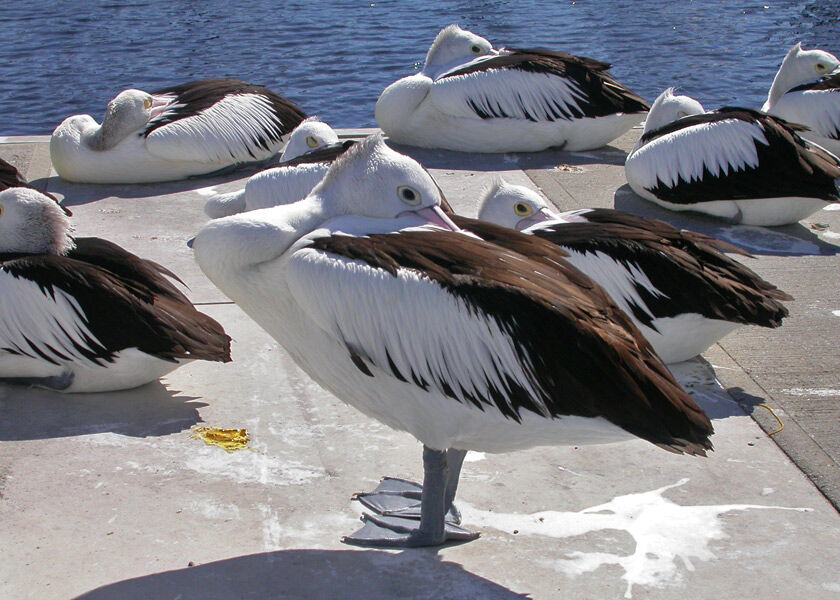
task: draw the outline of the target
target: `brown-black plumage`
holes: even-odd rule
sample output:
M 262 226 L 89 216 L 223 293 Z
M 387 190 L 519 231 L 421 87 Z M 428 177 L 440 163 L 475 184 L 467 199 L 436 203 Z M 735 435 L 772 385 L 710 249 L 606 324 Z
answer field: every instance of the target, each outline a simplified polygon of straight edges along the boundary
M 643 144 L 690 127 L 730 120 L 741 121 L 761 128 L 768 144 L 755 141 L 757 160 L 756 166 L 737 165 L 714 175 L 705 164 L 701 175 L 688 182 L 680 176 L 675 185 L 667 185 L 658 180 L 656 187 L 648 189 L 659 199 L 676 204 L 695 204 L 709 201 L 787 197 L 801 197 L 816 198 L 829 202 L 840 202 L 840 194 L 836 182 L 840 177 L 840 163 L 835 156 L 804 141 L 797 133 L 808 128 L 761 112 L 743 108 L 725 107 L 716 111 L 682 118 L 644 134 L 640 140 Z
M 433 387 L 450 397 L 472 403 L 483 410 L 494 407 L 510 419 L 520 420 L 522 411 L 531 411 L 548 418 L 570 415 L 605 418 L 635 435 L 672 451 L 700 454 L 711 448 L 712 425 L 702 409 L 681 389 L 638 330 L 598 285 L 566 262 L 548 242 L 520 234 L 515 243 L 544 249 L 546 260 L 539 260 L 489 242 L 454 232 L 405 232 L 364 237 L 332 236 L 313 240 L 312 248 L 361 261 L 395 275 L 400 268 L 416 271 L 467 303 L 472 311 L 495 320 L 514 342 L 518 356 L 542 397 L 532 398 L 521 385 L 501 372 L 499 378 L 507 383 L 505 391 L 489 386 L 488 398 L 465 395 L 452 381 L 417 381 L 415 374 L 400 372 L 394 364 L 376 365 L 400 378 Z
M 567 79 L 577 87 L 583 95 L 576 106 L 559 103 L 548 108 L 549 120 L 605 116 L 617 113 L 634 113 L 647 111 L 650 107 L 646 101 L 615 80 L 608 72 L 609 64 L 589 58 L 541 49 L 504 49 L 500 55 L 446 73 L 443 77 L 452 77 L 496 69 L 509 69 L 551 75 Z M 502 117 L 506 115 L 479 115 L 484 118 Z
M 260 121 L 260 131 L 253 142 L 264 150 L 268 150 L 280 141 L 281 137 L 289 133 L 306 118 L 306 114 L 295 104 L 265 87 L 251 84 L 234 79 L 205 79 L 162 89 L 152 93 L 157 96 L 172 96 L 175 101 L 169 109 L 158 117 L 150 121 L 144 132 L 145 137 L 159 128 L 179 120 L 199 115 L 227 97 L 249 94 L 259 96 L 270 105 L 273 118 L 270 123 Z

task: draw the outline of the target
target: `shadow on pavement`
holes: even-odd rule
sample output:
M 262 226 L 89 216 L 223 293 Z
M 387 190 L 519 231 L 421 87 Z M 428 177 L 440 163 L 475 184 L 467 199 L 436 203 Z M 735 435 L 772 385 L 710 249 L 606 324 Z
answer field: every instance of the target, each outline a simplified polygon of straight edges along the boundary
M 479 598 L 483 600 L 521 600 L 529 598 L 467 571 L 457 564 L 440 560 L 435 551 L 428 549 L 411 550 L 395 553 L 371 550 L 365 551 L 336 551 L 303 549 L 278 551 L 238 557 L 178 570 L 152 574 L 107 585 L 78 596 L 75 600 L 147 600 L 151 598 L 176 598 L 180 600 L 204 600 L 212 598 L 228 598 L 242 600 L 275 598 L 308 600 L 357 598 L 367 600 L 420 599 L 439 600 L 469 598 Z
M 797 256 L 819 255 L 828 256 L 840 253 L 840 247 L 823 241 L 812 231 L 800 223 L 778 227 L 765 227 L 729 224 L 700 213 L 670 211 L 640 197 L 633 192 L 629 185 L 625 183 L 614 194 L 614 208 L 649 218 L 659 219 L 681 229 L 690 229 L 733 244 L 754 255 Z
M 162 436 L 182 431 L 201 421 L 198 410 L 208 404 L 192 396 L 185 396 L 174 390 L 169 390 L 158 381 L 126 391 L 82 394 L 64 394 L 20 386 L 0 385 L 0 411 L 3 415 L 0 425 L 0 441 L 13 441 L 65 437 L 110 432 L 135 437 Z
M 388 141 L 388 145 L 396 151 L 410 156 L 429 169 L 452 169 L 462 171 L 502 171 L 551 168 L 561 165 L 605 164 L 623 166 L 626 159 L 627 153 L 613 146 L 606 146 L 596 150 L 584 152 L 564 152 L 553 148 L 540 152 L 518 153 L 491 153 L 485 154 L 423 148 L 398 144 Z

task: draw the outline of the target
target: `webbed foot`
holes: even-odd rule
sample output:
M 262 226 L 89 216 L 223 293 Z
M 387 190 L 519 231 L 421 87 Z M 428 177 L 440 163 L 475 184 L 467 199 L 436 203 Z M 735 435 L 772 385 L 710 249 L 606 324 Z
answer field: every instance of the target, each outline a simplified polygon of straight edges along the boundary
M 365 514 L 361 519 L 365 524 L 362 528 L 353 534 L 342 538 L 342 542 L 353 545 L 369 547 L 398 547 L 403 548 L 412 547 L 438 546 L 448 542 L 464 542 L 471 541 L 479 537 L 479 533 L 469 531 L 451 523 L 446 523 L 442 532 L 438 534 L 423 530 L 417 520 L 390 516 L 369 515 Z
M 384 477 L 380 483 L 374 491 L 354 494 L 353 499 L 359 501 L 362 505 L 380 515 L 419 520 L 421 516 L 422 485 L 414 482 L 398 478 Z M 461 521 L 461 514 L 453 504 L 446 513 L 445 518 L 447 523 L 458 525 Z

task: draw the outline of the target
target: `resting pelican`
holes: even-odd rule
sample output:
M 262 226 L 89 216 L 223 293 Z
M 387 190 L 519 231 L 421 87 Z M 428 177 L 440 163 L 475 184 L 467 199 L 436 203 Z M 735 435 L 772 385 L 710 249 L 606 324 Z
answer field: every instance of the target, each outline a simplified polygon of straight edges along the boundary
M 350 141 L 341 143 L 336 133 L 330 126 L 313 116 L 302 122 L 291 134 L 280 159 L 280 165 L 260 172 L 249 178 L 244 189 L 214 196 L 205 204 L 204 211 L 210 218 L 217 218 L 251 210 L 295 202 L 307 196 L 328 170 L 330 163 L 354 142 Z
M 819 50 L 803 50 L 798 42 L 786 55 L 775 77 L 762 111 L 805 126 L 809 129 L 799 132 L 801 136 L 818 144 L 836 155 L 840 155 L 840 60 L 832 54 Z
M 478 214 L 479 219 L 535 235 L 557 245 L 570 262 L 604 288 L 644 335 L 664 362 L 671 363 L 687 360 L 701 353 L 724 336 L 744 324 L 777 328 L 789 313 L 780 301 L 792 299 L 740 263 L 726 256 L 723 252 L 746 253 L 734 246 L 688 230 L 678 230 L 665 222 L 643 218 L 621 211 L 606 209 L 584 209 L 556 214 L 535 191 L 497 179 L 485 190 Z M 476 225 L 456 219 L 458 225 L 483 237 L 482 232 Z
M 167 278 L 178 280 L 171 272 L 156 263 L 142 259 L 105 240 L 97 238 L 72 238 L 70 220 L 53 199 L 28 187 L 12 187 L 0 192 L 0 377 L 0 382 L 36 385 L 63 392 L 96 392 L 131 388 L 153 381 L 191 360 L 230 361 L 230 340 L 219 323 L 197 310 Z
M 101 126 L 89 114 L 68 117 L 53 132 L 50 144 L 51 161 L 59 175 L 68 181 L 94 183 L 134 183 L 168 181 L 209 173 L 243 163 L 262 161 L 277 153 L 285 136 L 307 116 L 297 106 L 266 88 L 231 79 L 207 79 L 160 90 L 151 94 L 134 89 L 123 91 L 110 102 Z
M 790 124 L 776 117 L 748 109 L 726 107 L 707 114 L 698 102 L 685 96 L 675 96 L 670 87 L 659 96 L 652 107 L 643 134 L 636 147 L 627 157 L 625 168 L 628 183 L 639 196 L 671 210 L 702 212 L 734 223 L 773 226 L 795 223 L 831 203 L 840 201 L 836 180 L 840 177 L 840 160 L 830 153 L 801 139 L 802 126 Z
M 458 230 L 440 210 L 441 197 L 435 182 L 417 162 L 388 148 L 378 136 L 372 136 L 340 156 L 308 197 L 297 203 L 243 213 L 209 222 L 193 241 L 196 260 L 209 279 L 284 346 L 300 367 L 335 396 L 388 426 L 411 433 L 424 444 L 424 479 L 419 520 L 395 515 L 412 515 L 420 487 L 390 478 L 364 501 L 380 514 L 366 516 L 366 526 L 344 541 L 361 545 L 430 546 L 477 536 L 445 519 L 456 493 L 461 464 L 467 450 L 503 452 L 540 445 L 605 443 L 638 436 L 673 452 L 703 455 L 710 447 L 711 421 L 680 387 L 633 325 L 596 284 L 563 261 L 549 265 Z M 507 230 L 526 244 L 554 246 L 537 238 Z
M 386 88 L 376 103 L 375 116 L 381 128 L 395 142 L 418 146 L 475 152 L 538 151 L 554 146 L 570 151 L 595 149 L 605 145 L 641 121 L 649 107 L 644 100 L 617 82 L 608 74 L 609 64 L 586 58 L 544 50 L 494 49 L 488 40 L 451 24 L 439 33 L 428 52 L 423 69 L 419 73 L 399 80 Z

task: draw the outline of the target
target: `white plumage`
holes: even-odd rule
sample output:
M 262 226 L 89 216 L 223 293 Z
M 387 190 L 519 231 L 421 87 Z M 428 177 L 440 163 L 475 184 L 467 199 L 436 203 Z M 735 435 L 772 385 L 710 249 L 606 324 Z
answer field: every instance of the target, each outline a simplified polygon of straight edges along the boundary
M 93 392 L 125 389 L 149 383 L 194 358 L 229 361 L 229 340 L 219 324 L 200 312 L 166 279 L 173 274 L 158 265 L 141 259 L 108 242 L 94 238 L 73 239 L 68 218 L 54 200 L 31 188 L 11 187 L 0 193 L 0 381 L 36 385 L 64 392 Z
M 554 243 L 568 255 L 566 260 L 598 283 L 631 319 L 666 363 L 678 362 L 694 357 L 745 322 L 775 327 L 786 310 L 773 299 L 786 297 L 738 263 L 714 249 L 716 241 L 696 233 L 677 230 L 660 221 L 652 221 L 619 211 L 604 209 L 585 209 L 555 214 L 544 199 L 531 189 L 510 184 L 498 177 L 486 190 L 480 204 L 478 218 L 532 234 Z M 765 304 L 770 309 L 771 315 L 757 308 Z
M 110 102 L 101 125 L 88 115 L 77 115 L 65 119 L 52 134 L 50 149 L 53 166 L 61 177 L 70 181 L 94 183 L 136 183 L 173 180 L 208 173 L 237 164 L 268 159 L 280 149 L 283 135 L 289 133 L 305 116 L 298 107 L 267 89 L 234 80 L 204 80 L 178 86 L 153 94 L 138 90 L 125 90 Z
M 739 108 L 724 108 L 707 114 L 698 102 L 685 96 L 675 96 L 672 89 L 667 89 L 654 101 L 641 138 L 626 160 L 625 171 L 628 183 L 637 195 L 672 210 L 702 212 L 737 223 L 773 226 L 799 221 L 838 199 L 836 179 L 840 174 L 840 160 L 818 147 L 813 147 L 799 137 L 800 128 L 760 112 Z
M 840 60 L 832 54 L 819 50 L 803 50 L 800 43 L 796 43 L 785 57 L 775 77 L 762 110 L 791 122 L 806 126 L 809 130 L 802 131 L 800 136 L 818 144 L 836 155 L 840 155 Z
M 310 117 L 304 121 L 292 132 L 280 158 L 281 163 L 307 157 L 316 162 L 305 162 L 275 167 L 258 173 L 249 178 L 244 189 L 212 197 L 204 206 L 205 213 L 213 219 L 255 209 L 296 202 L 306 197 L 327 172 L 332 156 L 328 157 L 324 150 L 336 152 L 340 144 L 338 136 L 330 126 L 314 117 Z M 318 159 L 323 156 L 323 161 Z
M 453 25 L 441 31 L 430 48 L 422 71 L 393 83 L 384 90 L 377 102 L 375 114 L 380 127 L 395 142 L 419 146 L 478 152 L 538 151 L 554 146 L 573 151 L 602 147 L 640 121 L 648 105 L 605 73 L 609 65 L 588 59 L 542 50 L 495 50 L 487 40 Z
M 629 170 L 628 179 L 635 192 L 637 187 L 648 189 L 663 184 L 668 187 L 675 187 L 681 179 L 686 182 L 697 182 L 703 179 L 705 170 L 714 177 L 721 177 L 750 168 L 756 168 L 759 164 L 756 143 L 768 145 L 762 126 L 757 123 L 748 123 L 731 118 L 715 122 L 698 124 L 692 127 L 676 131 L 673 135 L 660 137 L 638 147 L 628 158 Z
M 541 305 L 536 299 L 542 288 L 519 281 L 543 281 L 546 291 L 556 283 L 527 258 L 462 232 L 439 211 L 440 194 L 436 184 L 419 165 L 373 137 L 341 157 L 305 200 L 213 220 L 198 233 L 193 244 L 196 260 L 207 276 L 287 349 L 296 362 L 319 384 L 362 412 L 394 428 L 407 431 L 423 443 L 426 470 L 419 527 L 389 524 L 388 517 L 365 517 L 379 524 L 355 534 L 354 543 L 380 545 L 437 545 L 448 539 L 473 539 L 475 535 L 443 522 L 454 496 L 460 464 L 467 449 L 500 452 L 543 444 L 600 443 L 628 438 L 635 425 L 618 426 L 595 409 L 561 408 L 564 390 L 581 390 L 583 373 L 547 372 L 546 361 L 558 360 L 554 353 L 542 354 L 516 331 L 533 325 L 526 310 L 508 316 L 503 306 L 520 301 L 536 310 L 558 311 L 553 316 L 581 329 L 576 343 L 594 356 L 602 350 L 601 334 L 620 346 L 619 356 L 647 361 L 634 372 L 618 366 L 619 379 L 653 368 L 663 390 L 650 392 L 643 411 L 663 400 L 657 393 L 676 394 L 667 400 L 695 415 L 699 411 L 673 383 L 663 366 L 633 342 L 630 350 L 610 336 L 624 329 L 618 324 L 601 322 L 601 308 L 582 309 L 580 322 L 564 311 L 576 312 L 573 297 L 582 303 L 606 301 L 600 289 L 553 291 L 559 296 Z M 681 451 L 703 453 L 711 427 L 703 415 L 698 429 L 661 440 L 662 445 Z M 571 406 L 608 400 L 589 390 L 574 394 Z M 610 367 L 587 363 L 587 367 L 603 373 L 596 382 L 613 381 Z M 513 284 L 491 280 L 490 272 L 515 273 Z M 508 302 L 494 300 L 501 293 Z

